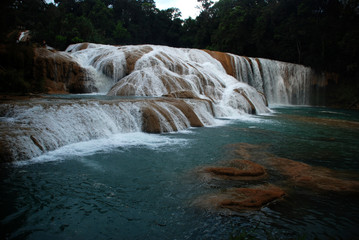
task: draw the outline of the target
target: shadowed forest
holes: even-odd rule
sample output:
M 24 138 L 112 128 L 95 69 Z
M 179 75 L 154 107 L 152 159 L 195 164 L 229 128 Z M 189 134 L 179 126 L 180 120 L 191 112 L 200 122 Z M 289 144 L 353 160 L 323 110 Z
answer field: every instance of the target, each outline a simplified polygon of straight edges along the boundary
M 1 5 L 1 43 L 10 42 L 14 43 L 19 33 L 13 30 L 31 30 L 32 42 L 40 44 L 44 41 L 50 46 L 63 51 L 69 44 L 81 42 L 88 42 L 119 45 L 128 44 L 156 44 L 177 47 L 202 48 L 233 53 L 239 55 L 266 58 L 307 65 L 319 71 L 335 72 L 343 79 L 348 79 L 350 85 L 357 84 L 359 76 L 359 0 L 221 0 L 215 3 L 208 0 L 198 0 L 198 6 L 202 11 L 196 19 L 182 19 L 179 9 L 172 8 L 165 10 L 158 10 L 153 0 L 56 0 L 48 5 L 44 0 L 2 0 Z M 1 66 L 6 68 L 10 63 L 1 62 Z

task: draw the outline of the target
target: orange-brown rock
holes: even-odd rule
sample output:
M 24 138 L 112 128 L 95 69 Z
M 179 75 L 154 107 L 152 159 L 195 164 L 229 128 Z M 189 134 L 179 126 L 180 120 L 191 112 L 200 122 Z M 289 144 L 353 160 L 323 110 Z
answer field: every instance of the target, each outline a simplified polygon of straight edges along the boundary
M 338 192 L 359 192 L 359 181 L 341 179 L 335 176 L 336 172 L 327 168 L 321 167 L 314 167 L 304 163 L 295 161 L 289 159 L 276 157 L 272 157 L 267 159 L 268 163 L 276 169 L 280 171 L 281 174 L 288 176 L 290 181 L 294 184 L 303 187 L 321 190 L 333 191 Z
M 158 115 L 154 110 L 154 109 L 149 106 L 148 106 L 141 108 L 142 114 L 142 131 L 149 133 L 161 133 L 161 130 L 160 119 Z
M 83 43 L 80 44 L 82 45 L 78 48 L 79 52 L 81 50 L 87 49 L 89 45 L 89 43 L 85 42 Z
M 229 54 L 222 52 L 206 50 L 203 50 L 212 56 L 214 58 L 220 62 L 228 74 L 234 77 L 236 77 L 236 74 L 235 67 L 233 67 L 233 58 Z
M 150 133 L 159 133 L 164 132 L 169 130 L 161 127 L 161 123 L 166 124 L 170 124 L 171 130 L 176 131 L 178 130 L 175 123 L 173 118 L 171 116 L 170 112 L 165 108 L 159 105 L 158 103 L 165 103 L 171 106 L 176 108 L 183 113 L 183 114 L 187 119 L 192 127 L 202 127 L 203 124 L 196 114 L 191 106 L 184 101 L 179 99 L 161 99 L 163 100 L 149 101 L 148 100 L 148 104 L 142 107 L 141 111 L 142 113 L 142 131 Z
M 168 94 L 164 95 L 163 96 L 163 97 L 178 98 L 182 98 L 195 99 L 199 97 L 192 91 L 175 91 L 177 92 L 172 92 Z
M 142 116 L 143 124 L 142 129 L 144 132 L 153 133 L 158 133 L 170 131 L 176 131 L 178 130 L 169 112 L 164 108 L 154 102 L 149 102 L 147 106 L 142 108 Z M 170 125 L 171 129 L 166 129 L 161 126 L 161 124 L 166 124 L 166 123 Z
M 203 124 L 191 106 L 185 102 L 181 100 L 169 100 L 169 102 L 179 109 L 186 117 L 189 120 L 191 127 L 201 127 L 205 126 Z
M 152 51 L 153 49 L 152 47 L 145 45 L 144 45 L 134 49 L 133 48 L 129 48 L 128 51 L 126 46 L 120 48 L 124 49 L 127 65 L 127 69 L 126 73 L 127 75 L 131 73 L 134 70 L 136 62 L 144 55 Z
M 285 196 L 285 192 L 281 189 L 275 186 L 271 185 L 263 185 L 255 188 L 231 188 L 216 194 L 206 195 L 199 198 L 194 201 L 193 205 L 204 208 L 217 210 L 224 209 L 228 209 L 232 211 L 253 210 L 259 210 L 264 206 L 268 204 Z
M 269 145 L 254 145 L 246 143 L 238 143 L 236 144 L 232 144 L 227 146 L 235 156 L 258 162 L 258 161 L 269 169 L 276 171 L 285 176 L 288 177 L 288 184 L 308 188 L 315 190 L 322 190 L 340 192 L 359 192 L 359 181 L 343 179 L 338 172 L 324 167 L 317 167 L 304 163 L 285 158 L 282 158 L 270 153 L 266 150 Z
M 82 93 L 89 92 L 93 86 L 88 86 L 87 81 L 85 70 L 79 66 L 79 64 L 72 60 L 72 58 L 63 53 L 55 51 L 51 51 L 45 48 L 35 48 L 34 71 L 34 77 L 38 79 L 45 79 L 45 87 L 49 93 Z
M 205 167 L 202 171 L 210 174 L 215 178 L 223 179 L 228 180 L 258 180 L 266 177 L 266 172 L 263 166 L 248 160 L 234 159 L 229 162 L 227 166 Z

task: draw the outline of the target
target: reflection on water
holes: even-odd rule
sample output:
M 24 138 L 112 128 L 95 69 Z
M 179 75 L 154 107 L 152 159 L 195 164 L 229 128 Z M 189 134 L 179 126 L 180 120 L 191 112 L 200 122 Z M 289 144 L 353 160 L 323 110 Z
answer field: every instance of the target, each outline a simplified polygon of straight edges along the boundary
M 227 121 L 227 125 L 208 128 L 193 128 L 186 132 L 157 135 L 118 135 L 110 139 L 103 139 L 66 147 L 33 160 L 30 164 L 6 165 L 1 167 L 0 203 L 1 211 L 0 238 L 17 239 L 228 239 L 230 235 L 255 229 L 253 235 L 261 240 L 273 235 L 277 239 L 287 239 L 305 235 L 309 239 L 316 237 L 323 239 L 354 239 L 358 234 L 359 194 L 351 192 L 318 191 L 288 182 L 288 176 L 273 168 L 267 168 L 268 178 L 253 181 L 231 181 L 219 179 L 204 181 L 197 173 L 197 169 L 206 166 L 217 166 L 236 157 L 229 146 L 241 143 L 246 143 L 259 146 L 255 160 L 260 163 L 261 159 L 276 156 L 304 163 L 314 167 L 324 167 L 336 172 L 338 178 L 359 181 L 359 130 L 358 126 L 359 116 L 357 112 L 305 107 L 277 107 L 272 115 L 259 116 Z M 201 196 L 223 191 L 230 187 L 250 187 L 267 182 L 281 187 L 287 193 L 283 199 L 264 206 L 261 210 L 236 212 L 209 210 L 194 206 L 193 201 Z

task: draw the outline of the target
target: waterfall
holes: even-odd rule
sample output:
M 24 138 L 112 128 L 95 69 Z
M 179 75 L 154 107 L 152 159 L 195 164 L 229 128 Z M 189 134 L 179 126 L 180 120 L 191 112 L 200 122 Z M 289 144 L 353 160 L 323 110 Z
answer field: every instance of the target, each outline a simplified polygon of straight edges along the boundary
M 74 44 L 76 45 L 71 45 L 64 51 L 68 54 L 82 67 L 86 70 L 88 81 L 85 81 L 92 85 L 88 87 L 93 90 L 92 91 L 101 93 L 106 94 L 111 87 L 120 79 L 124 77 L 126 72 L 126 59 L 124 53 L 120 51 L 116 51 L 117 47 L 113 46 L 97 44 Z M 82 51 L 84 47 L 87 51 Z
M 242 84 L 235 78 L 227 74 L 222 64 L 205 51 L 196 49 L 174 48 L 163 46 L 150 45 L 124 46 L 119 47 L 96 44 L 76 44 L 68 47 L 66 52 L 72 56 L 81 66 L 85 67 L 91 75 L 94 70 L 97 75 L 93 77 L 96 85 L 101 85 L 104 79 L 108 79 L 107 82 L 113 84 L 112 88 L 108 91 L 107 95 L 112 96 L 125 96 L 158 97 L 180 92 L 189 92 L 197 98 L 209 100 L 214 104 L 215 112 L 215 117 L 235 117 L 244 113 L 265 113 L 269 111 L 261 93 L 259 93 L 253 88 L 246 84 Z M 256 73 L 259 74 L 259 68 L 257 67 Z
M 283 104 L 308 105 L 317 103 L 311 98 L 315 97 L 313 91 L 313 86 L 317 86 L 321 87 L 325 86 L 325 78 L 323 74 L 318 74 L 312 69 L 298 64 L 294 64 L 267 59 L 243 57 L 231 54 L 232 59 L 232 63 L 235 70 L 235 77 L 240 81 L 248 84 L 252 86 L 260 92 L 264 93 L 267 99 L 270 104 Z
M 16 160 L 28 159 L 69 144 L 103 138 L 107 138 L 115 134 L 138 132 L 152 132 L 156 133 L 177 131 L 186 129 L 192 126 L 207 126 L 215 124 L 214 116 L 209 112 L 211 108 L 207 101 L 188 99 L 184 101 L 173 99 L 168 102 L 164 99 L 150 100 L 120 100 L 89 100 L 84 101 L 62 100 L 54 101 L 36 100 L 26 103 L 9 103 L 0 105 L 0 120 L 1 128 L 0 145 L 5 149 L 9 149 L 8 156 L 0 156 Z
M 65 51 L 58 54 L 66 55 L 67 67 L 76 64 L 88 79 L 84 81 L 93 92 L 102 94 L 101 98 L 67 98 L 34 99 L 28 102 L 5 102 L 0 105 L 0 161 L 22 160 L 28 159 L 69 144 L 107 138 L 117 134 L 144 132 L 155 133 L 178 131 L 189 128 L 215 125 L 219 118 L 238 118 L 244 114 L 260 114 L 270 112 L 266 102 L 273 104 L 309 104 L 315 74 L 309 67 L 264 59 L 241 57 L 236 55 L 193 49 L 150 45 L 126 46 L 115 46 L 85 43 L 70 45 Z M 322 79 L 316 77 L 316 84 L 322 84 Z M 225 56 L 225 63 L 219 58 Z M 77 71 L 70 67 L 68 71 Z M 61 70 L 66 72 L 67 68 Z

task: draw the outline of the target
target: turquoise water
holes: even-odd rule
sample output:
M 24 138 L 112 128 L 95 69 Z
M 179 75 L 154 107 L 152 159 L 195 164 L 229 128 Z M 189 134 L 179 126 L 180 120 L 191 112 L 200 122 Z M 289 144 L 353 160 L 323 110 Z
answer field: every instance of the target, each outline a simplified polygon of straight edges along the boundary
M 0 239 L 229 239 L 230 235 L 248 231 L 260 239 L 265 239 L 273 236 L 277 239 L 286 239 L 304 236 L 308 239 L 355 239 L 359 233 L 359 194 L 318 191 L 297 187 L 290 189 L 284 199 L 264 207 L 258 211 L 229 212 L 208 210 L 194 206 L 193 201 L 204 194 L 218 192 L 229 187 L 247 187 L 255 183 L 242 181 L 233 182 L 213 181 L 205 181 L 199 177 L 195 170 L 202 166 L 215 165 L 234 156 L 228 149 L 229 144 L 244 142 L 263 146 L 271 154 L 307 163 L 314 166 L 322 166 L 344 173 L 352 179 L 359 180 L 359 112 L 313 107 L 272 107 L 273 113 L 268 115 L 247 117 L 237 120 L 223 120 L 223 125 L 215 127 L 193 128 L 183 132 L 155 135 L 140 133 L 121 134 L 112 138 L 70 145 L 27 162 L 1 166 L 1 187 L 0 192 L 1 222 Z M 274 172 L 269 172 L 270 177 L 256 183 L 268 183 L 284 181 L 286 177 Z

